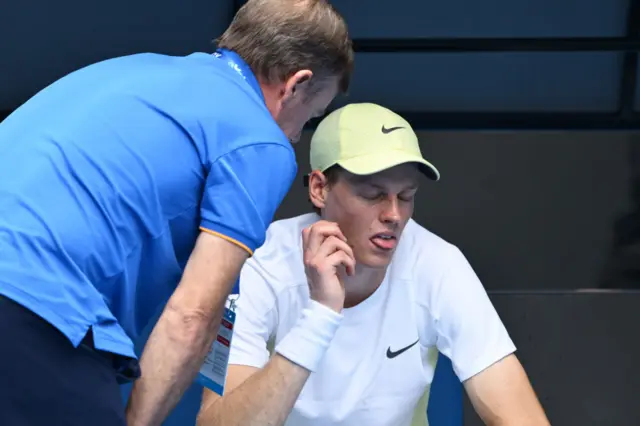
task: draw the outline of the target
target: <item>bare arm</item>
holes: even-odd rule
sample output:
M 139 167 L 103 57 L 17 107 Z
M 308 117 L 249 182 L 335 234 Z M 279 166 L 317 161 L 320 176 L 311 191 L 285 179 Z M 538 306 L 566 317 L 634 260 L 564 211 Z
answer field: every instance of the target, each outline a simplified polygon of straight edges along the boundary
M 309 370 L 295 364 L 276 353 L 262 370 L 245 366 L 229 366 L 227 389 L 223 398 L 211 391 L 205 389 L 197 426 L 212 426 L 216 425 L 235 426 L 271 426 L 282 425 L 291 411 L 304 385 L 310 374 Z
M 276 345 L 276 352 L 283 350 L 286 357 L 277 352 L 263 369 L 235 365 L 228 368 L 226 390 L 223 398 L 210 391 L 205 391 L 197 426 L 280 426 L 286 421 L 313 368 L 321 358 L 337 328 L 337 314 L 342 310 L 344 301 L 344 288 L 338 274 L 338 268 L 345 267 L 348 273 L 353 273 L 355 262 L 352 251 L 336 224 L 321 221 L 303 231 L 304 258 L 310 289 L 311 303 L 304 311 L 297 325 Z M 321 350 L 315 352 L 321 356 L 308 358 L 315 348 L 309 346 L 309 341 Z
M 186 266 L 182 279 L 153 330 L 145 347 L 140 361 L 142 376 L 135 382 L 127 410 L 127 424 L 131 426 L 143 426 L 160 425 L 179 400 L 196 375 L 217 332 L 226 299 L 229 294 L 243 264 L 248 256 L 248 252 L 238 246 L 219 237 L 204 232 L 199 235 L 193 252 Z
M 491 426 L 546 426 L 550 424 L 537 398 L 526 374 L 521 364 L 515 355 L 511 354 L 464 382 L 464 386 L 476 411 L 486 425 Z

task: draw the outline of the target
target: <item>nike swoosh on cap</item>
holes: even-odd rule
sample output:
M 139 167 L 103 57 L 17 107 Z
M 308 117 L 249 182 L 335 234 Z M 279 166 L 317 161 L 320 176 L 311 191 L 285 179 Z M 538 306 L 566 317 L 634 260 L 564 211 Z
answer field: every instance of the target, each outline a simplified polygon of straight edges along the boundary
M 399 126 L 387 128 L 383 125 L 381 129 L 381 130 L 383 134 L 387 134 L 397 130 L 405 128 L 403 126 Z

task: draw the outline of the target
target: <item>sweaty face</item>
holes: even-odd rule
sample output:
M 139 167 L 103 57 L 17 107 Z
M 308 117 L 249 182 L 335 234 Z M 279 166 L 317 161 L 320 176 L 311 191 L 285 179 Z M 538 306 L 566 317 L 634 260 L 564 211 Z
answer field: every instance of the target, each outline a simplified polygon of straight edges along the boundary
M 374 268 L 383 268 L 388 266 L 406 224 L 413 214 L 415 194 L 418 188 L 419 171 L 414 164 L 403 164 L 379 173 L 368 176 L 359 176 L 344 172 L 339 177 L 336 183 L 327 190 L 323 212 L 324 219 L 337 222 L 353 249 L 357 263 Z
M 314 90 L 314 93 L 305 93 L 304 87 L 299 90 L 299 92 L 287 98 L 282 104 L 282 108 L 277 118 L 277 122 L 282 130 L 293 143 L 296 143 L 299 139 L 304 126 L 311 118 L 322 116 L 328 106 L 338 93 L 338 84 L 336 79 L 330 79 L 318 90 Z

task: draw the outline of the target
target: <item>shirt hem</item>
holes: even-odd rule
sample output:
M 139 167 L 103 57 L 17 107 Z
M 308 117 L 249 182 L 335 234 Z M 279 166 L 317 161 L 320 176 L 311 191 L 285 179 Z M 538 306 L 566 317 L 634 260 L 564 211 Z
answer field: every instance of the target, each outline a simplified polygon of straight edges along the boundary
M 30 294 L 18 289 L 13 286 L 3 283 L 0 294 L 29 310 L 57 329 L 61 333 L 77 348 L 85 337 L 90 328 L 92 329 L 94 336 L 94 345 L 97 349 L 132 358 L 137 358 L 133 349 L 133 344 L 130 340 L 126 343 L 115 339 L 104 332 L 100 325 L 90 323 L 88 320 L 86 324 L 72 323 L 44 305 L 40 303 Z M 111 346 L 101 344 L 101 340 L 111 342 Z M 99 342 L 95 342 L 96 338 Z
M 477 363 L 474 367 L 463 374 L 459 375 L 459 381 L 464 382 L 479 374 L 501 360 L 512 354 L 516 352 L 516 347 L 512 342 L 510 345 L 504 348 L 499 353 L 498 351 L 496 356 L 488 357 L 481 362 Z
M 199 228 L 200 230 L 220 237 L 242 248 L 252 256 L 258 244 L 236 231 L 222 224 L 205 219 L 202 219 Z

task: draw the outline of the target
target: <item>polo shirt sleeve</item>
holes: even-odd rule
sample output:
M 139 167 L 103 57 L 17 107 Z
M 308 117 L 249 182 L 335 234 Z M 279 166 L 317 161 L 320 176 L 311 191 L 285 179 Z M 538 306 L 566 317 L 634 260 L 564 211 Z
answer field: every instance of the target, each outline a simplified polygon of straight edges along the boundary
M 221 237 L 245 249 L 250 255 L 264 243 L 267 228 L 271 222 L 276 210 L 291 186 L 297 172 L 295 153 L 291 147 L 275 143 L 260 143 L 240 147 L 215 159 L 210 166 L 201 203 L 201 230 Z
M 446 267 L 432 295 L 430 306 L 436 333 L 436 345 L 439 351 L 451 360 L 456 375 L 463 382 L 484 370 L 515 351 L 515 346 L 478 277 L 465 257 L 458 248 L 451 246 L 451 252 L 447 255 Z

